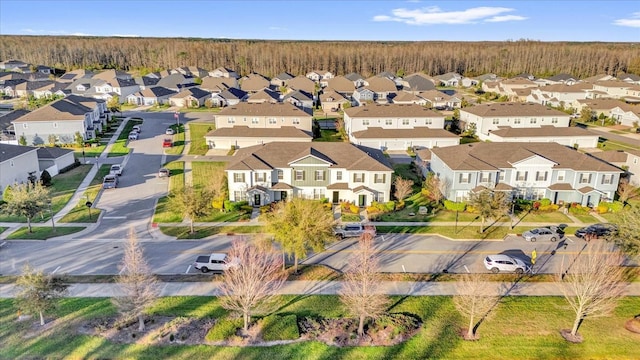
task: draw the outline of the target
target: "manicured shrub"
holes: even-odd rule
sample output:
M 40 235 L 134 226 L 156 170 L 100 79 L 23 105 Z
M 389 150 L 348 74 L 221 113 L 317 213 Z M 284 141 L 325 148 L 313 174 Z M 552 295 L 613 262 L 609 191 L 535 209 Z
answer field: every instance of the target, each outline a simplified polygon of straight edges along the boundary
M 241 318 L 233 319 L 227 318 L 219 319 L 209 331 L 205 337 L 208 341 L 223 341 L 227 340 L 236 335 L 236 333 L 243 325 L 243 321 Z
M 261 320 L 262 332 L 262 336 L 265 341 L 290 340 L 294 340 L 300 338 L 296 315 L 290 314 L 292 315 L 271 315 L 266 317 Z
M 212 207 L 215 209 L 219 210 L 223 210 L 224 206 L 224 200 L 213 200 L 212 203 Z
M 551 200 L 547 198 L 544 198 L 539 201 L 540 203 L 541 208 L 543 206 L 547 206 L 551 205 Z
M 386 211 L 391 211 L 395 210 L 396 205 L 395 201 L 390 201 L 386 203 L 385 202 L 385 207 Z
M 614 213 L 622 211 L 624 207 L 624 203 L 617 201 L 613 201 L 615 202 L 600 202 L 598 205 L 597 209 L 598 213 L 602 214 L 603 213 L 612 212 Z
M 359 207 L 355 205 L 351 204 L 349 207 L 350 212 L 354 214 L 358 214 L 359 212 Z
M 239 207 L 239 210 L 246 213 L 251 213 L 253 210 L 253 206 L 249 205 L 243 205 Z
M 44 170 L 41 175 L 40 178 L 41 184 L 46 187 L 51 185 L 51 180 L 52 180 L 51 176 L 47 170 Z
M 590 208 L 573 202 L 569 208 L 569 213 L 574 214 L 581 215 L 588 214 L 590 210 Z
M 554 204 L 550 204 L 548 205 L 541 205 L 538 210 L 544 212 L 549 212 L 556 211 L 559 209 L 559 205 Z
M 466 205 L 466 203 L 462 202 L 456 202 L 448 200 L 445 200 L 444 203 L 445 209 L 451 211 L 458 211 L 462 212 L 465 211 Z

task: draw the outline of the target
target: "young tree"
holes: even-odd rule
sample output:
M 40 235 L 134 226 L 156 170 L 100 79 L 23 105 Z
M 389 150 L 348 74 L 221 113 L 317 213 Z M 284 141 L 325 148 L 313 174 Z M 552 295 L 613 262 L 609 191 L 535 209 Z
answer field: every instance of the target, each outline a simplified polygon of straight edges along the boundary
M 618 299 L 622 296 L 624 288 L 621 282 L 624 278 L 624 270 L 621 266 L 623 258 L 617 249 L 612 250 L 606 242 L 593 242 L 585 246 L 584 252 L 578 254 L 569 262 L 570 266 L 562 265 L 556 283 L 575 314 L 573 325 L 570 331 L 570 335 L 579 341 L 582 341 L 577 332 L 584 319 L 590 317 L 604 316 L 614 309 Z
M 276 253 L 262 249 L 257 246 L 242 240 L 234 240 L 232 247 L 228 255 L 233 262 L 224 272 L 220 290 L 223 296 L 219 298 L 221 305 L 226 309 L 242 313 L 244 322 L 243 328 L 246 332 L 249 327 L 251 316 L 255 309 L 267 303 L 277 292 L 281 287 L 286 277 L 286 273 L 281 269 L 282 258 Z
M 467 340 L 477 340 L 477 330 L 481 322 L 489 313 L 492 308 L 498 304 L 500 297 L 495 289 L 489 287 L 480 274 L 463 274 L 462 279 L 458 284 L 457 289 L 457 295 L 453 297 L 454 303 L 459 312 L 464 316 L 468 317 L 469 320 L 467 332 L 464 338 Z
M 19 139 L 18 140 L 19 145 L 25 146 L 27 145 L 27 141 L 25 136 L 24 135 L 20 135 Z
M 274 239 L 281 247 L 284 252 L 294 256 L 294 263 L 295 271 L 298 272 L 298 261 L 300 257 L 306 257 L 309 250 L 317 252 L 323 251 L 327 242 L 334 240 L 333 227 L 335 223 L 332 212 L 327 210 L 320 201 L 295 198 L 286 202 L 280 202 L 273 211 L 265 214 L 263 218 L 266 232 L 273 235 Z
M 76 132 L 74 135 L 74 140 L 77 147 L 82 148 L 84 145 L 84 139 L 81 133 L 80 132 Z
M 44 325 L 44 313 L 53 310 L 57 305 L 59 297 L 66 295 L 68 286 L 61 277 L 46 275 L 40 270 L 36 270 L 27 263 L 22 270 L 22 274 L 16 281 L 16 285 L 19 290 L 16 296 L 17 305 L 20 310 L 29 313 L 37 313 L 40 317 L 40 325 Z
M 619 196 L 619 200 L 624 204 L 626 204 L 628 200 L 633 199 L 640 197 L 640 188 L 631 183 L 626 179 L 621 179 L 617 191 Z
M 109 111 L 113 113 L 122 111 L 121 110 L 121 105 L 118 96 L 113 96 L 107 103 L 107 107 L 109 110 Z
M 618 232 L 611 235 L 611 240 L 625 253 L 633 256 L 640 253 L 640 205 L 633 205 L 622 211 L 616 219 L 616 223 L 618 227 Z
M 144 312 L 147 307 L 153 303 L 158 296 L 159 292 L 158 283 L 156 279 L 153 275 L 146 261 L 142 250 L 132 229 L 131 228 L 125 248 L 121 266 L 122 272 L 117 282 L 125 295 L 113 298 L 113 301 L 123 315 L 128 318 L 137 318 L 139 323 L 138 330 L 143 332 L 145 328 L 144 319 Z
M 506 214 L 509 207 L 508 201 L 505 193 L 486 190 L 475 193 L 472 193 L 469 200 L 468 205 L 472 207 L 479 212 L 479 215 L 481 219 L 480 232 L 484 232 L 485 219 L 497 219 Z
M 29 183 L 25 184 L 15 184 L 12 186 L 11 195 L 4 199 L 6 203 L 4 207 L 4 211 L 12 215 L 23 216 L 27 218 L 28 227 L 30 234 L 32 231 L 31 220 L 48 206 L 50 199 L 49 190 L 38 182 L 33 185 Z
M 364 336 L 364 324 L 367 317 L 375 319 L 384 313 L 388 302 L 388 297 L 381 293 L 381 283 L 379 277 L 380 268 L 377 253 L 374 247 L 373 240 L 373 236 L 369 233 L 364 233 L 359 240 L 358 248 L 355 251 L 349 258 L 347 268 L 344 274 L 345 279 L 342 284 L 342 288 L 340 292 L 340 299 L 346 307 L 350 313 L 358 317 L 359 323 L 357 332 L 359 336 Z
M 186 186 L 182 192 L 169 194 L 169 205 L 177 212 L 181 214 L 184 218 L 188 218 L 190 223 L 190 233 L 194 233 L 194 219 L 208 214 L 211 209 L 211 202 L 212 198 L 210 192 L 205 190 L 197 190 L 190 186 Z
M 450 183 L 447 179 L 443 180 L 439 178 L 436 174 L 432 173 L 428 173 L 425 181 L 423 186 L 429 193 L 428 197 L 434 202 L 439 203 L 445 198 L 445 194 L 448 193 L 450 187 Z
M 412 193 L 413 189 L 412 187 L 414 183 L 411 179 L 404 179 L 399 176 L 395 178 L 394 184 L 395 190 L 394 195 L 399 201 L 403 201 L 406 197 Z

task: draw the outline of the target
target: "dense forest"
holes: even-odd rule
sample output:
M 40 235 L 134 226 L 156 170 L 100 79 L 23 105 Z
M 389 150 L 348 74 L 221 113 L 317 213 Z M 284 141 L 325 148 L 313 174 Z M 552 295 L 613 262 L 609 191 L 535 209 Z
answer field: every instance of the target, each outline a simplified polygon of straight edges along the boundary
M 16 59 L 35 64 L 43 64 L 65 70 L 81 68 L 90 69 L 112 68 L 143 73 L 185 66 L 196 66 L 209 70 L 222 66 L 234 69 L 243 75 L 253 71 L 271 77 L 285 71 L 295 74 L 304 74 L 311 70 L 324 70 L 339 74 L 356 72 L 366 77 L 384 71 L 406 73 L 423 72 L 432 76 L 453 71 L 468 76 L 475 76 L 486 73 L 495 73 L 502 76 L 511 76 L 524 72 L 540 76 L 568 73 L 582 78 L 602 73 L 615 75 L 621 72 L 640 73 L 640 43 L 601 43 L 545 42 L 525 40 L 501 42 L 394 42 L 322 41 L 280 41 L 168 38 L 69 37 L 35 36 L 0 36 L 0 60 Z

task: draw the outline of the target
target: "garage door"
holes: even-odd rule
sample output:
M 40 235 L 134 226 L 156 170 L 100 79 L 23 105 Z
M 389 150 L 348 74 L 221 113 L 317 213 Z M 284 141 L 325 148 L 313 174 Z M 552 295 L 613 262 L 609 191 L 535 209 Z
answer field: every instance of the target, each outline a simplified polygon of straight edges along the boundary
M 388 140 L 384 142 L 387 149 L 388 150 L 406 150 L 407 146 L 406 145 L 406 141 L 404 140 Z

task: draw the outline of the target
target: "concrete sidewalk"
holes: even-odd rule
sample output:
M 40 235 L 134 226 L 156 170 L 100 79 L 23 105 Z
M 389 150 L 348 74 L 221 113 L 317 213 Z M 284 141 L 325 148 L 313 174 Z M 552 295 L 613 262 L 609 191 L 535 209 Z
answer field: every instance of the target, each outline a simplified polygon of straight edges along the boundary
M 383 293 L 390 295 L 430 296 L 451 296 L 457 294 L 457 289 L 461 286 L 456 282 L 416 282 L 386 281 L 381 283 Z M 516 283 L 498 282 L 486 282 L 486 287 L 493 289 L 497 295 L 518 296 L 563 296 L 556 283 L 551 282 L 520 282 Z M 160 284 L 160 296 L 215 296 L 220 295 L 220 282 L 166 282 Z M 277 294 L 286 295 L 337 295 L 343 283 L 337 281 L 287 281 Z M 119 296 L 123 294 L 118 284 L 110 283 L 93 283 L 91 284 L 72 284 L 69 289 L 68 297 L 110 297 Z M 16 288 L 13 284 L 1 284 L 0 289 L 0 298 L 11 298 L 15 296 Z M 625 296 L 640 296 L 640 283 L 635 282 L 627 285 Z

